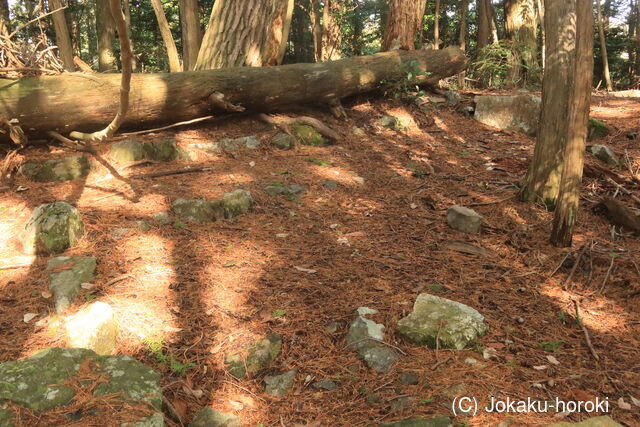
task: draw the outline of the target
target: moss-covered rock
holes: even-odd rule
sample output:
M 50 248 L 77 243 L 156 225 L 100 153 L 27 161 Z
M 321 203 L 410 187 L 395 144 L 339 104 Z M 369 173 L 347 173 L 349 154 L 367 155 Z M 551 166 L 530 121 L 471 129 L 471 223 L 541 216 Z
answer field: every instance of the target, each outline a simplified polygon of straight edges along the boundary
M 295 123 L 292 127 L 294 134 L 299 140 L 303 145 L 318 146 L 322 147 L 330 144 L 328 142 L 314 127 L 297 123 Z
M 444 415 L 440 415 L 430 418 L 425 418 L 419 417 L 397 421 L 384 423 L 380 424 L 380 427 L 452 427 L 453 425 L 450 418 Z
M 241 421 L 236 415 L 223 413 L 208 407 L 197 412 L 193 420 L 189 425 L 189 427 L 242 427 Z
M 83 234 L 84 228 L 82 219 L 77 209 L 66 202 L 53 202 L 55 203 L 44 204 L 39 206 L 34 210 L 21 235 L 24 250 L 29 253 L 46 254 L 54 254 L 62 252 L 74 245 Z
M 250 192 L 242 189 L 236 189 L 236 190 L 226 193 L 220 198 L 224 211 L 224 217 L 228 219 L 233 218 L 248 212 L 253 205 L 254 201 Z
M 595 157 L 604 162 L 613 166 L 622 166 L 622 162 L 618 158 L 613 150 L 609 146 L 596 144 L 588 147 L 588 151 L 592 153 Z
M 142 144 L 135 140 L 124 140 L 111 145 L 109 152 L 109 156 L 114 160 L 120 163 L 125 163 L 143 160 L 145 157 L 145 153 Z
M 29 358 L 7 362 L 0 364 L 0 402 L 8 401 L 32 410 L 44 412 L 70 403 L 75 396 L 75 389 L 68 384 L 76 375 L 82 366 L 87 368 L 90 372 L 83 372 L 83 379 L 94 378 L 104 381 L 96 386 L 92 381 L 81 381 L 88 394 L 93 390 L 94 396 L 118 393 L 121 400 L 137 403 L 151 404 L 159 410 L 162 402 L 162 390 L 159 383 L 160 375 L 150 368 L 127 356 L 97 356 L 92 350 L 77 348 L 52 348 L 40 352 Z M 6 425 L 3 421 L 0 413 L 0 425 Z
M 269 334 L 267 337 L 254 343 L 246 349 L 247 355 L 245 360 L 240 353 L 229 354 L 225 359 L 225 363 L 227 366 L 227 370 L 230 374 L 239 379 L 243 379 L 267 367 L 273 363 L 281 351 L 282 343 L 282 339 L 280 335 L 276 334 Z
M 28 163 L 23 166 L 21 170 L 24 175 L 36 181 L 43 182 L 52 182 L 56 181 L 60 182 L 72 180 L 86 177 L 90 170 L 90 164 L 88 159 L 84 156 L 80 155 L 57 159 L 51 159 L 46 161 L 40 165 L 32 163 Z
M 285 133 L 278 133 L 272 137 L 270 141 L 271 145 L 281 149 L 287 150 L 291 149 L 295 147 L 295 138 Z
M 143 144 L 143 148 L 146 158 L 157 161 L 166 162 L 175 160 L 178 156 L 179 152 L 175 139 L 168 139 L 159 141 L 147 142 Z
M 49 287 L 54 297 L 56 311 L 61 312 L 64 308 L 68 307 L 79 294 L 81 289 L 81 284 L 91 282 L 94 276 L 96 265 L 96 259 L 93 257 L 57 257 L 50 260 L 47 264 L 47 271 L 56 270 L 65 267 L 62 271 L 57 271 L 49 275 L 51 281 Z
M 589 118 L 588 127 L 588 133 L 587 140 L 591 141 L 599 139 L 609 135 L 610 131 L 607 125 L 603 122 L 593 118 Z
M 101 355 L 109 355 L 113 353 L 115 346 L 118 329 L 118 325 L 112 307 L 106 303 L 97 301 L 82 310 L 66 321 L 65 326 L 68 344 L 72 347 L 84 348 L 92 350 Z
M 279 397 L 284 396 L 289 393 L 293 386 L 295 382 L 295 378 L 297 374 L 297 370 L 296 369 L 285 372 L 279 375 L 269 376 L 264 377 L 265 387 L 265 393 L 275 397 Z
M 423 293 L 416 300 L 412 313 L 398 322 L 398 330 L 401 335 L 413 343 L 419 345 L 425 345 L 431 348 L 436 348 L 438 339 L 440 348 L 462 349 L 475 342 L 477 338 L 487 332 L 488 328 L 482 315 L 474 309 L 458 302 Z
M 209 222 L 224 218 L 224 206 L 219 202 L 217 203 L 199 199 L 193 199 L 189 200 L 183 199 L 176 199 L 172 205 L 172 209 L 177 216 L 184 219 L 198 223 Z

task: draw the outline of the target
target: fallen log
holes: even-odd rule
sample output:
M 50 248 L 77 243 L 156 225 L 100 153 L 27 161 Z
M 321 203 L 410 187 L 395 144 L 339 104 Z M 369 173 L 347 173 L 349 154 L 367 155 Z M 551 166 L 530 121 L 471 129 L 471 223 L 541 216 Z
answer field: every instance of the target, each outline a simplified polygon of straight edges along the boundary
M 465 70 L 467 60 L 462 51 L 454 46 L 442 50 L 394 51 L 315 64 L 297 64 L 268 67 L 247 67 L 174 73 L 134 74 L 131 81 L 130 107 L 122 129 L 135 129 L 192 119 L 222 111 L 248 111 L 263 112 L 276 111 L 295 105 L 325 103 L 332 106 L 342 98 L 376 89 L 384 83 L 405 77 L 403 65 L 413 60 L 426 75 L 421 75 L 419 83 L 435 84 L 442 79 Z M 0 79 L 0 118 L 17 119 L 29 137 L 45 135 L 48 130 L 65 134 L 73 130 L 91 132 L 101 128 L 110 122 L 118 108 L 120 92 L 120 74 L 98 74 L 66 73 L 62 75 L 12 80 Z

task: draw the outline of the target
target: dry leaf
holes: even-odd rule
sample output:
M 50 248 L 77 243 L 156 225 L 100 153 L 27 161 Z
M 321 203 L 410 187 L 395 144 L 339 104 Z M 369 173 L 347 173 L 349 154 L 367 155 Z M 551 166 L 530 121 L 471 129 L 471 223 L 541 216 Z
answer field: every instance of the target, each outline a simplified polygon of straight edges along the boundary
M 498 359 L 498 353 L 496 349 L 491 347 L 490 347 L 483 349 L 483 355 L 484 359 Z
M 542 371 L 547 369 L 548 367 L 548 365 L 540 365 L 536 366 L 533 366 L 534 371 L 535 370 Z
M 559 365 L 560 363 L 555 357 L 551 355 L 547 355 L 546 357 L 549 362 L 554 365 Z
M 48 291 L 42 291 L 41 294 L 42 297 L 46 299 L 48 299 L 52 297 L 52 293 Z
M 307 273 L 312 274 L 316 273 L 317 271 L 313 269 L 303 268 L 305 267 L 294 266 L 295 269 L 299 271 Z
M 630 396 L 630 398 L 632 402 L 635 406 L 640 407 L 640 400 L 635 398 L 636 397 Z
M 26 323 L 28 323 L 34 318 L 38 316 L 38 314 L 36 313 L 25 313 L 23 317 L 23 321 Z
M 91 290 L 95 288 L 96 286 L 95 284 L 89 283 L 82 283 L 81 286 L 82 289 L 87 290 Z
M 624 400 L 625 399 L 621 397 L 617 402 L 619 407 L 624 410 L 631 410 L 632 406 Z

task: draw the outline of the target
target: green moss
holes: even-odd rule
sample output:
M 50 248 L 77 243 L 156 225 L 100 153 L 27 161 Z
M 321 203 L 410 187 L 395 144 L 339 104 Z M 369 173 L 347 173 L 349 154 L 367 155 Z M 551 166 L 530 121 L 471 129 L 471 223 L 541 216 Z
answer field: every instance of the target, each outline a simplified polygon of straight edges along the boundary
M 115 143 L 111 146 L 109 154 L 111 158 L 121 163 L 143 160 L 145 156 L 142 144 L 135 140 L 126 140 Z
M 294 133 L 301 143 L 305 145 L 318 146 L 324 146 L 328 145 L 328 141 L 314 128 L 310 126 L 296 123 L 292 126 Z
M 178 148 L 175 139 L 170 139 L 162 141 L 147 142 L 143 144 L 143 149 L 145 154 L 148 159 L 165 162 L 168 162 L 174 160 L 178 157 Z
M 593 118 L 589 118 L 588 129 L 588 141 L 591 141 L 599 139 L 609 135 L 610 131 L 607 125 L 601 121 Z
M 65 202 L 55 202 L 48 204 L 40 205 L 34 211 L 24 230 L 22 237 L 24 247 L 26 251 L 47 254 L 54 254 L 62 252 L 75 244 L 79 238 L 83 235 L 84 229 L 83 222 L 77 209 Z

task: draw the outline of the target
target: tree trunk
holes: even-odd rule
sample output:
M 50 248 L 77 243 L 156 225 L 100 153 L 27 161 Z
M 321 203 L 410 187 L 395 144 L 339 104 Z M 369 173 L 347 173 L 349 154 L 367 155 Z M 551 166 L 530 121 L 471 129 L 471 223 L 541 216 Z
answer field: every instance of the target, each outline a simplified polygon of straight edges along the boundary
M 322 60 L 327 61 L 340 59 L 342 55 L 341 49 L 342 39 L 342 30 L 337 18 L 340 14 L 342 5 L 341 6 L 340 0 L 325 0 L 325 3 L 323 13 L 323 28 L 322 51 Z
M 133 43 L 131 39 L 131 21 L 130 4 L 130 0 L 123 0 L 123 5 L 122 3 L 125 19 L 126 28 L 127 34 L 127 39 L 129 40 L 129 44 L 132 52 L 131 59 L 131 68 L 134 72 L 137 68 L 137 61 L 133 53 L 135 51 Z
M 459 11 L 460 17 L 459 21 L 460 25 L 459 32 L 459 43 L 461 51 L 466 51 L 466 47 L 468 28 L 468 24 L 467 20 L 468 16 L 469 0 L 460 0 L 459 7 Z M 458 75 L 458 86 L 463 89 L 466 85 L 465 82 L 466 74 L 464 71 Z
M 426 5 L 426 0 L 391 0 L 382 46 L 382 51 L 387 51 L 396 49 L 411 50 L 415 49 L 414 43 L 416 35 L 420 29 Z
M 544 7 L 541 0 L 536 0 L 538 15 L 540 29 L 541 47 L 541 65 L 542 71 L 544 71 L 546 58 L 546 31 L 544 21 L 544 13 L 545 15 Z
M 195 67 L 196 70 L 213 69 L 242 66 L 252 66 L 259 67 L 269 65 L 277 65 L 281 63 L 284 55 L 283 45 L 287 42 L 290 25 L 290 0 L 217 0 L 214 4 L 211 13 L 208 26 L 202 42 Z
M 194 69 L 196 63 L 202 35 L 201 32 L 198 4 L 198 0 L 180 0 L 180 12 L 182 36 L 183 62 L 184 70 L 190 70 Z
M 314 49 L 314 54 L 315 62 L 322 62 L 322 28 L 321 24 L 320 11 L 319 0 L 310 0 L 310 17 L 312 29 L 312 33 Z
M 467 60 L 460 48 L 452 47 L 437 51 L 394 51 L 315 64 L 296 64 L 273 67 L 246 67 L 176 73 L 134 74 L 131 81 L 131 103 L 123 127 L 136 128 L 191 119 L 212 114 L 220 104 L 220 93 L 226 95 L 225 101 L 245 108 L 250 111 L 272 111 L 295 105 L 323 103 L 379 88 L 382 81 L 388 81 L 403 77 L 401 65 L 409 61 L 416 61 L 421 71 L 429 74 L 420 78 L 422 83 L 435 84 L 441 79 L 456 74 L 465 69 Z M 118 107 L 120 92 L 120 76 L 116 74 L 95 74 L 90 77 L 74 74 L 33 78 L 18 80 L 0 80 L 0 117 L 20 118 L 20 124 L 29 135 L 42 135 L 47 131 L 56 130 L 62 133 L 69 130 L 94 131 L 109 123 Z
M 477 0 L 478 38 L 477 42 L 478 46 L 478 51 L 490 44 L 498 42 L 497 28 L 495 22 L 495 12 L 491 0 Z
M 56 44 L 65 70 L 71 72 L 75 70 L 73 49 L 64 10 L 56 12 L 52 15 L 55 30 Z M 49 7 L 51 11 L 58 9 L 64 6 L 63 2 L 60 0 L 49 0 Z
M 7 0 L 0 0 L 0 35 L 9 35 L 10 31 L 9 8 Z
M 537 45 L 536 28 L 537 26 L 534 0 L 505 0 L 505 27 L 507 38 L 513 43 L 513 62 L 511 66 L 510 78 L 511 82 L 514 86 L 519 84 L 536 83 L 539 79 L 539 69 L 537 61 Z
M 543 81 L 541 117 L 533 159 L 523 183 L 520 196 L 523 201 L 540 202 L 554 208 L 557 200 L 563 165 L 563 156 L 567 132 L 567 119 L 570 99 L 569 88 L 572 82 L 575 51 L 575 19 L 571 18 L 575 15 L 575 0 L 545 0 L 545 25 L 547 29 L 546 44 L 547 57 Z
M 564 155 L 564 168 L 561 180 L 558 202 L 554 217 L 553 228 L 551 235 L 551 243 L 556 246 L 567 247 L 571 245 L 579 208 L 579 202 L 584 162 L 584 156 L 593 77 L 593 12 L 591 0 L 572 0 L 577 2 L 575 15 L 576 27 L 575 56 L 574 65 L 572 71 L 572 86 L 570 92 L 566 144 Z
M 114 70 L 116 67 L 116 62 L 113 47 L 115 32 L 115 24 L 110 9 L 109 0 L 96 0 L 95 5 L 96 27 L 98 50 L 98 68 L 101 72 Z
M 177 49 L 168 23 L 166 18 L 161 0 L 151 0 L 152 5 L 156 16 L 159 28 L 167 53 L 170 71 L 171 72 L 178 72 L 182 71 L 182 67 L 180 61 Z
M 601 4 L 600 0 L 596 0 L 598 26 L 600 43 L 600 48 L 601 58 L 603 70 L 603 77 L 605 81 L 607 89 L 609 92 L 613 91 L 613 88 L 611 80 L 607 50 L 605 33 L 604 28 L 604 20 L 603 20 Z
M 435 2 L 434 19 L 434 39 L 433 48 L 435 49 L 439 49 L 440 43 L 440 25 L 439 27 L 440 21 L 440 0 L 436 0 Z

